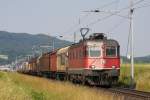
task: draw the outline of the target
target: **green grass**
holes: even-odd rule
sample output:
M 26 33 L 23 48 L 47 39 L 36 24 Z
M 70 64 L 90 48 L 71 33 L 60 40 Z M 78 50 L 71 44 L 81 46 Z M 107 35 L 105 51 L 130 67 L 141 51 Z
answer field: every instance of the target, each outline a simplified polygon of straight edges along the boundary
M 86 86 L 75 85 L 68 82 L 63 82 L 51 80 L 43 78 L 36 77 L 25 75 L 20 74 L 16 73 L 4 72 L 0 72 L 0 99 L 5 100 L 113 100 L 113 96 L 112 94 L 105 91 L 100 90 L 92 88 L 90 88 Z M 118 100 L 120 100 L 119 98 Z
M 43 78 L 26 75 L 21 74 L 13 72 L 1 72 L 0 70 L 0 100 L 114 100 L 113 96 L 112 94 L 105 91 L 100 90 L 92 88 L 86 87 L 88 86 L 75 85 L 69 82 L 63 82 L 51 80 Z M 150 64 L 136 64 L 135 67 L 135 75 L 136 89 L 138 90 L 149 91 L 150 93 Z M 121 73 L 120 77 L 119 82 L 121 86 L 129 86 L 130 80 L 130 69 L 129 65 L 125 65 L 124 63 L 121 68 Z M 118 97 L 116 98 L 114 99 L 116 100 L 121 100 L 121 97 L 116 96 Z
M 137 90 L 148 91 L 150 92 L 150 64 L 135 64 L 135 72 L 134 76 L 135 74 L 135 78 L 136 88 Z M 130 65 L 128 64 L 123 64 L 121 67 L 121 72 L 120 79 L 119 81 L 122 86 L 129 87 L 130 83 Z

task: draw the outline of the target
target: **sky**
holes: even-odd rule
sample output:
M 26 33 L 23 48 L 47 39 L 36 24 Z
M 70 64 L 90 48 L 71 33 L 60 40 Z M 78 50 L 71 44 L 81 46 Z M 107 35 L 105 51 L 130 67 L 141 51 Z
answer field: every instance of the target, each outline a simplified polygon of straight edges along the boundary
M 0 30 L 5 31 L 21 33 L 37 34 L 41 33 L 49 35 L 56 36 L 62 35 L 65 40 L 73 41 L 73 34 L 76 33 L 77 35 L 77 41 L 81 38 L 79 30 L 82 27 L 86 27 L 90 28 L 90 34 L 95 32 L 100 33 L 105 33 L 110 38 L 116 39 L 120 43 L 121 51 L 121 55 L 126 55 L 129 30 L 129 19 L 127 18 L 129 14 L 129 9 L 121 10 L 121 12 L 108 18 L 105 17 L 123 8 L 129 7 L 130 0 L 0 0 Z M 140 8 L 139 7 L 150 5 L 150 0 L 133 0 L 136 5 L 133 7 L 137 9 L 135 9 L 133 21 L 134 37 L 134 56 L 141 56 L 150 55 L 150 46 L 147 44 L 150 43 L 150 33 L 149 35 L 150 30 L 149 25 L 150 27 L 150 6 L 146 7 Z M 104 12 L 95 13 L 87 11 L 98 9 Z

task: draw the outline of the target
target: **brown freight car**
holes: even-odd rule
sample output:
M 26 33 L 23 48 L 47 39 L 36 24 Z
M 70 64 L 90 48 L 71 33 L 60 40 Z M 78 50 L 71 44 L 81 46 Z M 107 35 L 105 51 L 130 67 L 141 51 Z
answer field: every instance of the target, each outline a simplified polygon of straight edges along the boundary
M 36 74 L 38 70 L 37 65 L 37 61 L 36 63 L 37 59 L 35 56 L 35 58 L 31 58 L 29 62 L 28 61 L 28 66 L 27 70 L 28 68 L 28 73 L 33 74 L 31 75 L 36 75 Z
M 56 62 L 57 58 L 57 50 L 55 51 L 50 52 L 50 77 L 54 79 L 56 78 L 57 64 Z
M 38 75 L 46 77 L 49 77 L 50 71 L 50 53 L 44 53 L 46 54 L 42 54 L 37 60 L 38 74 Z

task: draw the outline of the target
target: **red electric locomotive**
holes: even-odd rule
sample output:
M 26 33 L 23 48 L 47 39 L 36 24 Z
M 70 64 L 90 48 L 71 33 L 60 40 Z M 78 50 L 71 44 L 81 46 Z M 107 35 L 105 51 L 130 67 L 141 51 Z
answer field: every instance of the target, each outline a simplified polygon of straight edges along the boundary
M 66 79 L 72 81 L 72 82 L 76 82 L 84 84 L 87 83 L 91 85 L 109 85 L 115 84 L 118 80 L 118 79 L 120 72 L 120 48 L 119 44 L 116 40 L 108 39 L 107 38 L 103 33 L 95 33 L 88 38 L 89 39 L 84 39 L 78 43 L 72 45 L 67 47 L 61 48 L 51 52 L 44 54 L 38 58 L 39 59 L 33 61 L 32 58 L 28 66 L 31 70 L 32 73 L 40 73 L 40 75 L 48 77 L 55 79 L 66 80 Z M 29 67 L 33 67 L 33 69 L 32 69 Z M 26 69 L 21 69 L 24 70 Z
M 85 39 L 85 40 L 71 46 L 68 51 L 69 56 L 68 59 L 69 66 L 68 67 L 69 80 L 76 82 L 89 83 L 87 84 L 96 85 L 110 85 L 117 82 L 119 76 L 120 70 L 120 60 L 119 49 L 120 47 L 117 41 L 116 40 L 108 39 L 104 35 L 103 33 L 93 33 L 95 34 L 91 35 L 89 39 Z

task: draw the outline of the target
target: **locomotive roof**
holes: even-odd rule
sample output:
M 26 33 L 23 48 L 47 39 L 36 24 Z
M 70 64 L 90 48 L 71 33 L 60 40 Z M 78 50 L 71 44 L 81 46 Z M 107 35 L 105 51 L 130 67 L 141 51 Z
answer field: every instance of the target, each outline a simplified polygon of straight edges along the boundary
M 116 40 L 112 39 L 103 39 L 105 40 L 101 39 L 99 40 L 84 40 L 83 42 L 83 40 L 78 43 L 72 44 L 71 48 L 72 47 L 76 47 L 76 46 L 85 44 L 89 42 L 99 42 L 108 44 L 113 45 L 118 45 L 119 47 L 119 44 Z

